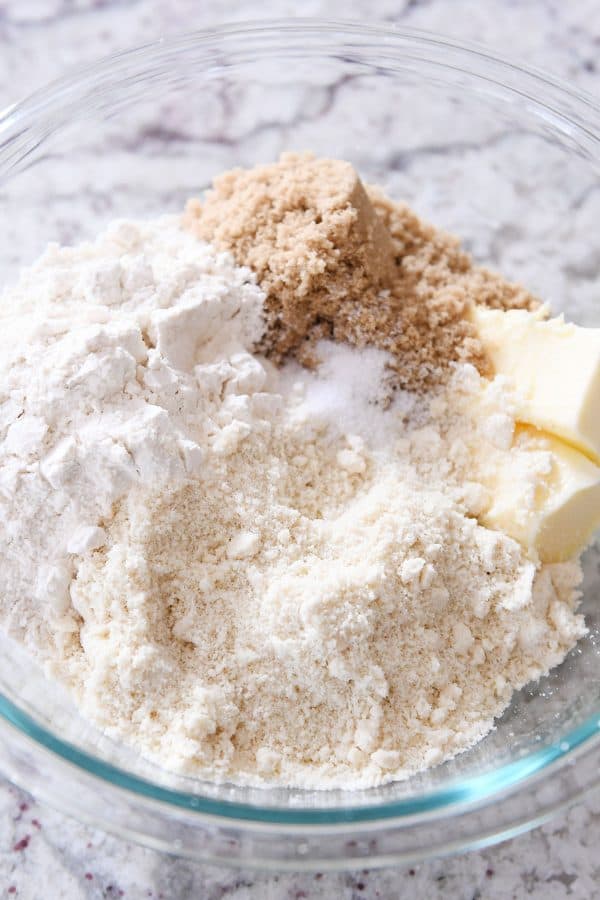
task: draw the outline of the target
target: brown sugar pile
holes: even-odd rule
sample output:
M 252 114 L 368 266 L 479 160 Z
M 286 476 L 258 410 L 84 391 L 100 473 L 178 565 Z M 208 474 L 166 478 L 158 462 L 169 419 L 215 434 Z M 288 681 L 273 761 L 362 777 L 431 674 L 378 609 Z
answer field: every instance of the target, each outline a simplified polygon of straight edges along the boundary
M 186 210 L 186 224 L 202 239 L 232 252 L 237 263 L 253 268 L 266 295 L 267 328 L 261 349 L 278 362 L 291 352 L 306 365 L 314 364 L 313 346 L 317 339 L 330 338 L 360 347 L 375 346 L 391 353 L 395 360 L 393 381 L 397 386 L 417 391 L 441 382 L 453 361 L 473 362 L 483 373 L 487 367 L 484 351 L 467 316 L 470 302 L 497 308 L 534 308 L 539 302 L 523 288 L 482 267 L 474 265 L 455 238 L 424 223 L 404 204 L 392 202 L 378 188 L 364 187 L 353 167 L 348 162 L 316 158 L 311 154 L 283 153 L 278 163 L 228 171 L 218 177 L 203 203 L 192 199 Z

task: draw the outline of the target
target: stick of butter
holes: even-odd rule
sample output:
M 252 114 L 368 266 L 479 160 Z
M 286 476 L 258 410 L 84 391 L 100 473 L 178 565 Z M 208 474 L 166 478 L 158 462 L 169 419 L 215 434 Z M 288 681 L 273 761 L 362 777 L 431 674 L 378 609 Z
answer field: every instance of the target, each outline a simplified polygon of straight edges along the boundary
M 563 321 L 562 317 L 545 320 L 538 314 L 522 310 L 501 311 L 474 306 L 471 311 L 471 317 L 496 373 L 512 377 L 518 392 L 517 419 L 554 434 L 576 447 L 596 462 L 600 462 L 600 328 L 583 328 Z
M 555 437 L 521 425 L 517 433 L 520 439 L 531 440 L 532 448 L 550 451 L 548 474 L 541 478 L 537 472 L 528 484 L 527 475 L 509 466 L 493 473 L 493 483 L 488 484 L 492 499 L 489 509 L 480 518 L 482 524 L 510 535 L 528 550 L 535 550 L 542 562 L 560 562 L 571 558 L 583 550 L 600 524 L 600 469 L 584 455 Z

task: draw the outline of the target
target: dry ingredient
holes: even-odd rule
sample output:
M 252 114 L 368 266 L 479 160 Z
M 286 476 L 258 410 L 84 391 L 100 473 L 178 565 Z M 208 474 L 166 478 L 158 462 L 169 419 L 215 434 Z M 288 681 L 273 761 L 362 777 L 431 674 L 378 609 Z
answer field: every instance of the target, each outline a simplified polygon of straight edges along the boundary
M 527 291 L 482 267 L 475 267 L 456 239 L 422 223 L 406 205 L 392 202 L 376 188 L 364 188 L 351 164 L 337 160 L 317 159 L 310 154 L 283 153 L 279 162 L 248 170 L 234 169 L 216 178 L 204 202 L 189 201 L 185 223 L 201 238 L 232 252 L 237 262 L 253 268 L 266 294 L 267 331 L 262 345 L 266 352 L 277 360 L 292 352 L 305 363 L 315 364 L 314 341 L 328 336 L 360 347 L 375 346 L 392 353 L 393 384 L 416 391 L 440 382 L 447 376 L 451 362 L 473 362 L 484 374 L 488 369 L 485 354 L 466 312 L 471 301 L 494 308 L 534 308 L 538 302 Z
M 264 412 L 235 451 L 208 458 L 201 478 L 163 493 L 129 493 L 109 527 L 105 546 L 81 560 L 72 599 L 84 619 L 80 637 L 85 652 L 74 660 L 83 708 L 111 734 L 133 741 L 171 768 L 244 782 L 275 780 L 301 787 L 368 787 L 439 762 L 483 738 L 515 690 L 558 663 L 585 629 L 574 609 L 581 572 L 575 562 L 544 566 L 539 573 L 515 540 L 479 526 L 471 510 L 482 501 L 477 484 L 464 479 L 475 441 L 506 464 L 510 451 L 493 446 L 495 403 L 483 417 L 466 412 L 480 389 L 475 369 L 459 375 L 465 412 L 452 419 L 427 412 L 421 427 L 402 427 L 406 404 L 376 413 L 364 384 L 353 385 L 354 428 L 338 428 L 328 400 L 351 367 L 369 373 L 367 391 L 380 380 L 385 360 L 361 357 L 360 351 L 319 345 L 327 371 L 280 388 L 282 415 Z M 519 460 L 530 476 L 544 454 L 523 449 Z M 369 442 L 370 424 L 378 417 L 383 446 Z M 250 392 L 250 405 L 265 386 L 260 378 Z M 472 434 L 472 447 L 455 446 L 464 433 Z M 442 474 L 438 460 L 448 459 Z
M 314 787 L 364 787 L 404 776 L 453 756 L 485 736 L 515 690 L 558 664 L 586 629 L 576 610 L 581 571 L 577 562 L 546 563 L 506 534 L 478 524 L 491 502 L 496 471 L 510 471 L 523 504 L 532 506 L 554 477 L 552 445 L 540 434 L 531 440 L 516 427 L 517 398 L 509 379 L 482 377 L 488 371 L 464 309 L 470 297 L 490 306 L 530 306 L 530 295 L 473 266 L 455 243 L 369 190 L 373 206 L 352 170 L 343 164 L 287 155 L 274 167 L 223 176 L 204 206 L 151 223 L 118 222 L 94 242 L 69 249 L 52 246 L 3 298 L 0 313 L 0 617 L 5 630 L 27 644 L 50 673 L 69 686 L 84 713 L 105 730 L 169 767 L 208 778 Z M 392 398 L 385 383 L 391 369 L 397 376 Z M 399 313 L 402 327 L 384 334 Z
M 181 230 L 176 218 L 142 224 L 119 222 L 95 242 L 72 248 L 50 247 L 37 264 L 24 272 L 17 285 L 3 296 L 0 305 L 0 480 L 1 540 L 0 591 L 3 625 L 39 649 L 43 656 L 59 658 L 78 646 L 81 621 L 71 595 L 79 558 L 103 545 L 115 501 L 138 485 L 161 485 L 197 475 L 202 469 L 203 446 L 217 426 L 212 424 L 212 412 L 227 417 L 227 404 L 215 398 L 209 378 L 200 389 L 193 369 L 205 353 L 222 366 L 230 354 L 243 370 L 245 357 L 235 358 L 237 346 L 250 345 L 262 335 L 262 296 L 250 271 L 235 268 L 227 256 L 216 254 Z

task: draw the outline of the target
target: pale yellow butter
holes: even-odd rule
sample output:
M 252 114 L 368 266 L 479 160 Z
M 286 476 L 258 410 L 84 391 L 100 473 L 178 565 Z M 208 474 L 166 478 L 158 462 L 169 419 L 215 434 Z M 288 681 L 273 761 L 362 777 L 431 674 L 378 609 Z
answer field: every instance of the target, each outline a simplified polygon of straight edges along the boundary
M 520 310 L 503 311 L 474 307 L 471 312 L 472 320 L 496 373 L 511 376 L 517 391 L 517 419 L 549 432 L 568 442 L 596 461 L 600 461 L 600 328 L 585 328 L 564 322 L 562 318 L 543 320 L 542 315 Z
M 572 558 L 586 546 L 600 522 L 600 468 L 581 453 L 553 436 L 522 426 L 518 431 L 516 440 L 526 446 L 530 442 L 532 452 L 536 451 L 542 461 L 542 471 L 520 471 L 518 466 L 501 467 L 486 479 L 492 504 L 480 518 L 482 524 L 510 535 L 530 551 L 535 551 L 542 562 L 557 562 Z

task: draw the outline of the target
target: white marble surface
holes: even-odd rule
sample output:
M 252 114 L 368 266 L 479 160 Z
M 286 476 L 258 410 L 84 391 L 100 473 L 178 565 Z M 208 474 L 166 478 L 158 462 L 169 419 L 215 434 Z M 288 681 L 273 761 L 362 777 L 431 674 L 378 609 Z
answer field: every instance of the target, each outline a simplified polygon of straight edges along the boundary
M 249 872 L 220 870 L 160 855 L 87 828 L 33 801 L 10 786 L 0 783 L 0 897 L 42 898 L 186 898 L 252 900 L 286 900 L 290 898 L 338 898 L 342 900 L 453 897 L 459 900 L 533 897 L 551 900 L 600 897 L 600 862 L 596 849 L 600 841 L 600 796 L 593 796 L 538 830 L 486 850 L 406 868 L 341 875 L 261 875 Z M 594 93 L 600 91 L 600 7 L 596 0 L 580 0 L 570 4 L 553 0 L 356 0 L 351 6 L 346 0 L 263 0 L 262 4 L 227 0 L 95 0 L 0 0 L 0 108 L 40 86 L 75 64 L 91 61 L 103 54 L 164 35 L 223 21 L 295 14 L 300 6 L 304 15 L 359 16 L 361 9 L 368 18 L 442 31 L 460 38 L 481 41 L 502 52 L 549 70 Z

